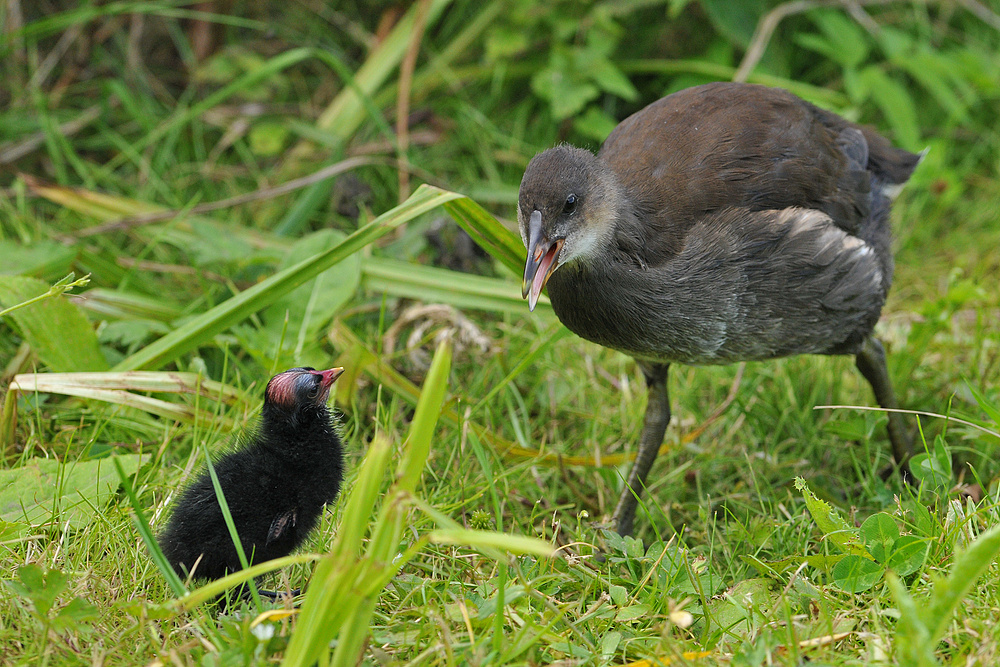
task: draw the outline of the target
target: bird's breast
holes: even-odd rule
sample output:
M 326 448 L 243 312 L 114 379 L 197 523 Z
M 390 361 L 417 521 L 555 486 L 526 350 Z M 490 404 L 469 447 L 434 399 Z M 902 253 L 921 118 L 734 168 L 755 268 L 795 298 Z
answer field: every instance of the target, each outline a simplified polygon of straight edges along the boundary
M 806 209 L 787 209 L 780 211 L 750 212 L 738 209 L 714 215 L 692 229 L 681 252 L 664 262 L 644 269 L 611 256 L 591 265 L 567 264 L 556 270 L 548 282 L 549 296 L 558 318 L 572 331 L 586 339 L 641 359 L 692 364 L 719 364 L 808 353 L 829 354 L 850 352 L 871 330 L 877 320 L 887 288 L 878 257 L 868 244 L 836 227 L 823 213 Z
M 629 266 L 616 271 L 598 273 L 585 270 L 556 271 L 550 279 L 548 286 L 550 299 L 557 316 L 564 325 L 582 338 L 638 358 L 694 364 L 725 363 L 718 355 L 726 343 L 728 323 L 732 316 L 732 296 L 703 294 L 703 284 L 692 277 L 681 276 L 667 285 L 662 284 L 657 272 Z

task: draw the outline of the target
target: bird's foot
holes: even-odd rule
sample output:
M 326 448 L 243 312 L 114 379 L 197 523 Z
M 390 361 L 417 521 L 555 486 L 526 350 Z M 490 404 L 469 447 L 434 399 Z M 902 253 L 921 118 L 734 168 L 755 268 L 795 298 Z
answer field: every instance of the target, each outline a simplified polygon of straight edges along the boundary
M 301 594 L 301 589 L 296 588 L 289 591 L 275 591 L 259 590 L 258 593 L 260 597 L 265 598 L 272 602 L 278 602 L 293 599 Z

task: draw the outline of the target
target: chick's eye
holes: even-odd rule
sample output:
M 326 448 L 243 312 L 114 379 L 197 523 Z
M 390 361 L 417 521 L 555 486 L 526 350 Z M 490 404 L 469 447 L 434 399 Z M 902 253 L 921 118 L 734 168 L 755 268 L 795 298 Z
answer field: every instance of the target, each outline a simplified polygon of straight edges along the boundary
M 577 197 L 573 194 L 569 194 L 566 199 L 563 210 L 564 214 L 570 214 L 574 212 L 577 206 Z
M 321 381 L 319 377 L 311 374 L 303 374 L 297 379 L 296 390 L 299 400 L 311 400 L 316 398 L 319 394 L 321 390 Z

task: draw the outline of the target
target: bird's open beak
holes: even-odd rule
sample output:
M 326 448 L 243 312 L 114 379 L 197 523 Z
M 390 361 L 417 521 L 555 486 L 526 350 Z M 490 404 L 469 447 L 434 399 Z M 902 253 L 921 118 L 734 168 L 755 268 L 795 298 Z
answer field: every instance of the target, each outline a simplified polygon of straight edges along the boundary
M 327 370 L 318 372 L 318 374 L 322 377 L 321 384 L 322 389 L 318 398 L 324 405 L 328 399 L 331 386 L 344 372 L 344 367 L 336 367 Z
M 323 378 L 323 387 L 329 387 L 338 378 L 343 374 L 345 369 L 342 367 L 336 367 L 320 372 L 320 374 Z
M 531 214 L 528 225 L 528 241 L 527 258 L 522 285 L 522 298 L 528 298 L 529 304 L 529 310 L 533 310 L 541 293 L 547 281 L 558 265 L 558 256 L 563 244 L 563 239 L 551 240 L 542 234 L 541 212 L 535 209 Z

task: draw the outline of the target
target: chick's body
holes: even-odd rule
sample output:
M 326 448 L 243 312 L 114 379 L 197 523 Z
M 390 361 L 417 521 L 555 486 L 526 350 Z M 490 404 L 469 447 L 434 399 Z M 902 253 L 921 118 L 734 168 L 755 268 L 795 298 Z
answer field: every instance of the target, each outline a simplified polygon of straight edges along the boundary
M 300 367 L 275 376 L 268 385 L 260 423 L 239 449 L 225 455 L 213 465 L 248 561 L 261 562 L 286 555 L 299 546 L 320 519 L 323 507 L 338 496 L 343 474 L 343 458 L 340 440 L 326 405 L 330 387 L 342 369 L 319 372 Z M 180 576 L 187 576 L 193 569 L 195 578 L 216 579 L 242 568 L 209 473 L 206 468 L 178 498 L 167 527 L 159 537 L 161 549 Z

